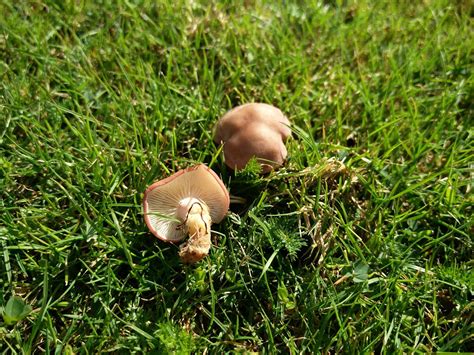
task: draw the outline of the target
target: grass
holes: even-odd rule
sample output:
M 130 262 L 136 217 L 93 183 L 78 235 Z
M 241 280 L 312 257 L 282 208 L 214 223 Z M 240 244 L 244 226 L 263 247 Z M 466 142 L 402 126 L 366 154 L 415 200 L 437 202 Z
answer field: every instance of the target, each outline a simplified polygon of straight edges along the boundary
M 473 8 L 469 1 L 293 1 L 277 3 L 258 1 L 215 2 L 187 1 L 134 2 L 6 1 L 0 4 L 0 302 L 5 307 L 11 296 L 20 296 L 33 311 L 14 324 L 0 323 L 0 348 L 4 353 L 193 352 L 274 352 L 375 353 L 471 351 L 474 347 L 472 321 L 473 291 L 472 260 L 473 154 Z M 247 199 L 245 204 L 232 205 L 228 218 L 214 227 L 214 244 L 209 257 L 194 266 L 180 265 L 176 247 L 154 239 L 144 224 L 141 203 L 144 190 L 154 181 L 200 161 L 213 166 L 233 195 Z M 256 173 L 254 164 L 236 175 L 228 170 L 212 139 L 212 129 L 218 117 L 235 105 L 254 101 L 271 103 L 282 109 L 293 123 L 293 138 L 288 144 L 289 158 L 285 167 L 265 177 Z

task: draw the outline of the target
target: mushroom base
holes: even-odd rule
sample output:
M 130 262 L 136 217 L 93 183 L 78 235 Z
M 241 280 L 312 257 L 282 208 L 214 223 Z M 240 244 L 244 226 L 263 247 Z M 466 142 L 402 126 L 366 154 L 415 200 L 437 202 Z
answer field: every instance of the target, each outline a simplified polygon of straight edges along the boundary
M 186 227 L 189 238 L 186 243 L 182 244 L 180 247 L 179 255 L 183 263 L 194 263 L 204 258 L 209 252 L 211 244 L 210 235 L 211 237 L 210 228 L 212 223 L 208 208 L 204 202 L 193 202 L 189 209 L 185 220 L 183 224 Z
M 210 248 L 211 241 L 210 240 L 210 234 L 206 237 L 202 237 L 194 242 L 191 241 L 191 239 L 186 243 L 182 244 L 180 247 L 179 255 L 182 262 L 189 264 L 195 263 L 199 261 L 208 255 Z

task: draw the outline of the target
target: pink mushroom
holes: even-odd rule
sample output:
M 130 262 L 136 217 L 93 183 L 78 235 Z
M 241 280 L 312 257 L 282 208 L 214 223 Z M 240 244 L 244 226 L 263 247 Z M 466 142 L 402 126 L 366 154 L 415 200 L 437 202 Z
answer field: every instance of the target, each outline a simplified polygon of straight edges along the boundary
M 284 143 L 291 134 L 290 123 L 286 116 L 277 107 L 262 103 L 250 103 L 236 107 L 225 114 L 218 122 L 215 131 L 214 141 L 218 144 L 223 144 L 225 162 L 231 169 L 238 170 L 243 169 L 251 158 L 256 157 L 262 167 L 262 172 L 267 173 L 276 167 L 281 166 L 286 158 L 287 151 Z
M 181 245 L 179 255 L 184 263 L 194 263 L 207 256 L 211 245 L 211 224 L 220 222 L 225 216 L 228 210 L 230 201 L 229 194 L 221 179 L 208 167 L 202 164 L 182 170 L 170 176 L 151 185 L 145 192 L 143 204 L 146 225 L 157 238 L 167 242 L 178 242 L 189 236 L 187 242 Z

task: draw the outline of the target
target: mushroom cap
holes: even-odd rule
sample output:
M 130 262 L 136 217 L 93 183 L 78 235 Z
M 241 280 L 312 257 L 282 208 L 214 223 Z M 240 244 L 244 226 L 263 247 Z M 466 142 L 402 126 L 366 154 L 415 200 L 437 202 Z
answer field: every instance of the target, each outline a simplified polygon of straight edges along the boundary
M 230 200 L 229 193 L 221 180 L 216 173 L 204 164 L 202 164 L 181 170 L 170 176 L 151 185 L 145 192 L 143 204 L 145 219 L 146 224 L 152 233 L 158 238 L 164 241 L 173 242 L 178 242 L 186 237 L 186 229 L 179 226 L 184 222 L 183 217 L 183 207 L 187 206 L 191 207 L 193 201 L 198 201 L 203 202 L 207 205 L 212 221 L 217 223 L 222 220 L 228 211 Z
M 267 173 L 276 166 L 282 165 L 287 155 L 287 151 L 285 147 L 284 143 L 291 134 L 290 123 L 287 117 L 277 107 L 262 103 L 251 103 L 239 106 L 226 113 L 218 122 L 216 127 L 214 139 L 217 144 L 224 144 L 224 155 L 226 164 L 232 169 L 242 170 L 252 157 L 256 157 L 262 166 L 263 173 Z
M 274 165 L 282 165 L 287 155 L 287 151 L 280 135 L 272 129 L 259 123 L 241 129 L 239 133 L 232 136 L 226 141 L 224 147 L 225 153 L 225 161 L 228 166 L 235 170 L 243 169 L 251 158 L 256 157 L 262 167 L 264 173 L 271 171 Z

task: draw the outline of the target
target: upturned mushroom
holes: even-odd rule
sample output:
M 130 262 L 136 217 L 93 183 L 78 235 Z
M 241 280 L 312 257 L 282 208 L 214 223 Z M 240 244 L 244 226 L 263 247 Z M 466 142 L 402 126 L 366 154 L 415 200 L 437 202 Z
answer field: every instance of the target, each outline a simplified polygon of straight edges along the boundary
M 180 171 L 151 185 L 145 192 L 143 205 L 146 224 L 152 233 L 158 238 L 164 241 L 176 243 L 181 241 L 188 235 L 188 240 L 180 246 L 179 256 L 184 263 L 195 263 L 208 255 L 211 244 L 211 224 L 220 222 L 228 211 L 230 200 L 228 191 L 219 177 L 207 166 L 201 164 Z
M 287 155 L 287 150 L 284 143 L 291 134 L 290 123 L 287 117 L 277 108 L 271 105 L 260 103 L 250 103 L 236 107 L 225 114 L 218 122 L 215 129 L 214 141 L 218 144 L 223 144 L 224 157 L 226 165 L 235 170 L 239 170 L 243 169 L 251 158 L 255 157 L 262 167 L 262 173 L 268 173 L 273 169 L 283 164 Z

